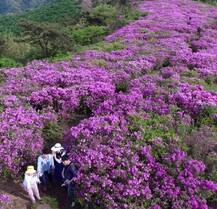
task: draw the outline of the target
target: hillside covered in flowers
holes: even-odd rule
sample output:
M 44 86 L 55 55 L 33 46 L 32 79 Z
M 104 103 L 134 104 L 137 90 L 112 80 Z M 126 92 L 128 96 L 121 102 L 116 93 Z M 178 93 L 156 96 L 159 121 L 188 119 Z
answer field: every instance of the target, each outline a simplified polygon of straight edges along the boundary
M 105 51 L 89 50 L 73 56 L 71 60 L 54 63 L 50 63 L 43 61 L 35 61 L 24 67 L 5 69 L 0 70 L 0 172 L 16 174 L 23 171 L 27 164 L 34 162 L 36 157 L 43 147 L 56 140 L 62 140 L 79 168 L 78 176 L 75 180 L 78 190 L 78 199 L 83 207 L 106 209 L 140 209 L 144 208 L 155 209 L 197 209 L 216 208 L 217 202 L 217 72 L 217 8 L 209 5 L 187 0 L 143 0 L 139 6 L 139 10 L 147 14 L 110 35 L 105 38 L 104 46 L 121 45 L 121 49 L 115 50 L 105 47 Z

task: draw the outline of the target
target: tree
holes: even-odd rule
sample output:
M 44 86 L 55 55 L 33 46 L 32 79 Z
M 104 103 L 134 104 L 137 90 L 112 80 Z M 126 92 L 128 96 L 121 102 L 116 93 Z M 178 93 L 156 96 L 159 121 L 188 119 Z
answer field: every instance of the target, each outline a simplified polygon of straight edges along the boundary
M 5 39 L 1 37 L 0 38 L 0 56 L 1 56 L 4 50 L 5 46 Z
M 61 30 L 59 26 L 57 25 L 49 23 L 41 23 L 30 21 L 23 21 L 19 24 L 22 28 L 23 32 L 23 37 L 22 39 L 18 39 L 18 41 L 22 41 L 27 42 L 34 46 L 38 47 L 41 49 L 42 57 L 49 57 L 54 55 L 58 52 L 65 51 L 71 49 L 72 43 L 70 37 L 63 32 Z

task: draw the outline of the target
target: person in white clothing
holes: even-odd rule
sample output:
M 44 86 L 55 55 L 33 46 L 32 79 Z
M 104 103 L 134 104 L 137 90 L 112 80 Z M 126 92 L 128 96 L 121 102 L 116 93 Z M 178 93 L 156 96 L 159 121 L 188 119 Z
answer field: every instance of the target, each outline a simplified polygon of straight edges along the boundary
M 42 200 L 41 199 L 39 192 L 38 185 L 40 182 L 40 181 L 37 174 L 36 169 L 35 171 L 34 166 L 28 166 L 26 172 L 25 171 L 25 175 L 24 179 L 23 184 L 25 191 L 27 191 L 30 198 L 33 204 L 34 203 L 36 202 L 35 196 L 38 200 Z

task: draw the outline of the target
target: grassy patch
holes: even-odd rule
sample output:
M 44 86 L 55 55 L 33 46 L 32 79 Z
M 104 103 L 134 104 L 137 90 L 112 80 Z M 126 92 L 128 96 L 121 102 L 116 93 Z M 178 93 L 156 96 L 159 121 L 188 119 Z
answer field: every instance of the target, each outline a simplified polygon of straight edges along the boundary
M 43 196 L 42 202 L 51 206 L 52 209 L 59 209 L 58 203 L 56 198 L 55 198 L 49 196 L 45 196 L 44 198 Z
M 41 203 L 37 203 L 33 205 L 30 206 L 31 209 L 38 209 L 36 208 L 40 206 L 47 205 L 46 209 L 49 205 L 51 209 L 60 209 L 58 205 L 58 203 L 57 199 L 49 196 L 44 196 L 42 199 Z M 41 208 L 43 207 L 39 207 Z
M 175 132 L 172 126 L 170 119 L 165 116 L 153 115 L 152 116 L 146 119 L 141 118 L 137 116 L 133 116 L 130 118 L 131 124 L 129 127 L 129 130 L 133 131 L 132 132 L 136 131 L 140 131 L 142 134 L 144 141 L 147 142 L 151 141 L 156 138 L 158 138 L 158 137 L 166 140 L 174 137 L 175 136 Z
M 93 50 L 109 52 L 114 51 L 121 50 L 125 48 L 123 44 L 119 42 L 115 41 L 116 42 L 98 42 L 98 43 L 86 46 L 80 46 L 78 45 L 75 50 L 75 53 L 79 53 L 83 52 L 87 50 Z
M 106 67 L 107 66 L 107 62 L 103 59 L 94 59 L 92 62 L 93 64 L 99 67 Z
M 18 66 L 17 65 L 16 61 L 10 58 L 7 58 L 3 57 L 1 58 L 0 59 L 0 68 L 14 67 Z
M 69 52 L 65 52 L 67 53 L 63 53 L 57 54 L 54 56 L 48 59 L 50 62 L 56 62 L 70 60 L 72 58 L 72 54 Z
M 105 36 L 106 35 L 108 31 L 107 32 L 107 27 L 103 26 L 86 26 L 86 27 L 78 29 L 72 32 L 72 37 L 76 43 L 81 45 L 84 46 L 86 45 L 95 43 L 101 40 L 102 40 L 103 36 Z
M 183 77 L 189 77 L 190 78 L 195 77 L 199 77 L 199 75 L 197 71 L 189 70 L 187 70 L 181 73 L 182 78 Z

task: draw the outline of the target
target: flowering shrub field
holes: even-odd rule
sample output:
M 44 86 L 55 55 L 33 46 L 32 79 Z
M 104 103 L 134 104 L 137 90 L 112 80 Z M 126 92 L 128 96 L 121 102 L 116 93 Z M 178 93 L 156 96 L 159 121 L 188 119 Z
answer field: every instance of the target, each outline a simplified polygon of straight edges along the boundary
M 48 63 L 44 61 L 35 61 L 22 68 L 4 69 L 0 71 L 0 161 L 2 174 L 7 170 L 16 175 L 29 161 L 30 163 L 46 143 L 43 138 L 44 126 L 53 121 L 64 129 L 64 142 L 71 155 L 72 159 L 78 164 L 79 170 L 76 180 L 78 191 L 78 199 L 81 205 L 88 205 L 92 208 L 107 209 L 130 209 L 143 208 L 158 209 L 162 208 L 169 209 L 201 209 L 212 208 L 208 205 L 215 201 L 217 189 L 217 176 L 216 172 L 217 164 L 217 142 L 216 138 L 217 128 L 217 13 L 217 8 L 188 0 L 156 0 L 140 2 L 139 9 L 143 12 L 148 12 L 147 16 L 129 24 L 106 37 L 106 42 L 117 42 L 123 45 L 124 49 L 115 50 L 110 52 L 94 50 L 86 51 L 72 57 L 71 61 L 54 63 Z M 201 131 L 201 127 L 208 127 L 213 133 L 213 138 L 206 142 L 212 144 L 205 155 L 212 156 L 212 161 L 204 157 L 200 157 L 203 153 L 200 148 L 201 155 L 194 155 L 192 147 L 198 138 L 207 139 L 199 134 L 195 137 L 197 131 Z M 185 142 L 190 136 L 189 143 Z

